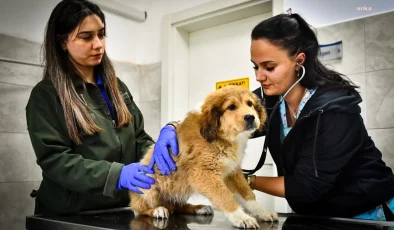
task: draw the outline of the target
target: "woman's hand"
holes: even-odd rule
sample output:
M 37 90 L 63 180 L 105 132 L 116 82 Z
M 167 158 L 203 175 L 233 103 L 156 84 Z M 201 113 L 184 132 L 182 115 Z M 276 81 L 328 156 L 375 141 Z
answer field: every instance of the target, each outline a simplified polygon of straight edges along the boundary
M 144 174 L 154 174 L 154 171 L 146 166 L 139 163 L 133 163 L 122 167 L 120 174 L 118 185 L 118 190 L 125 188 L 130 189 L 128 190 L 141 194 L 143 193 L 138 189 L 138 187 L 146 189 L 150 189 L 151 185 L 155 183 L 154 179 Z
M 160 134 L 158 140 L 155 145 L 153 155 L 150 164 L 149 169 L 153 169 L 155 163 L 156 163 L 162 175 L 171 175 L 171 170 L 173 171 L 177 170 L 174 162 L 170 155 L 168 147 L 171 147 L 172 153 L 176 156 L 179 151 L 178 146 L 178 142 L 176 134 L 175 125 L 166 125 L 161 129 Z

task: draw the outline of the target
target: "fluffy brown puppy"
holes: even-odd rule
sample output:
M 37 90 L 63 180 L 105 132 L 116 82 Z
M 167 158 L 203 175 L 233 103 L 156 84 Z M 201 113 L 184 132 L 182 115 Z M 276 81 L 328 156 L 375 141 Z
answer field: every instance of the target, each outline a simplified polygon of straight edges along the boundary
M 263 221 L 276 221 L 278 217 L 276 213 L 264 210 L 255 200 L 255 196 L 244 177 L 240 166 L 242 161 L 249 137 L 257 129 L 262 129 L 266 119 L 266 114 L 257 97 L 250 91 L 238 86 L 227 86 L 208 94 L 201 108 L 201 112 L 189 112 L 186 117 L 176 130 L 179 144 L 179 154 L 173 158 L 178 170 L 170 175 L 161 175 L 156 165 L 155 175 L 151 175 L 156 181 L 149 190 L 142 189 L 143 194 L 130 192 L 131 204 L 131 209 L 140 214 L 160 218 L 167 218 L 169 214 L 174 212 L 190 214 L 213 214 L 211 206 L 193 205 L 187 203 L 188 198 L 195 194 L 201 194 L 208 198 L 216 208 L 224 212 L 226 216 L 234 226 L 242 228 L 259 228 L 256 218 Z M 140 162 L 145 165 L 149 165 L 153 151 L 152 147 Z

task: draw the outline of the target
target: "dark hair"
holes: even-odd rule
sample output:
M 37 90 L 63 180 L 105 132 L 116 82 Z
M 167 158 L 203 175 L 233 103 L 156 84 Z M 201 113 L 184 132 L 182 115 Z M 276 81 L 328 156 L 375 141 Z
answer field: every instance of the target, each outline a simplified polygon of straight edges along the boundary
M 54 9 L 51 14 L 46 27 L 43 49 L 45 68 L 44 66 L 43 78 L 52 81 L 57 92 L 64 111 L 67 129 L 72 140 L 79 145 L 82 141 L 79 129 L 81 129 L 87 134 L 92 134 L 103 130 L 95 123 L 90 114 L 90 109 L 78 95 L 73 84 L 73 78 L 83 78 L 79 73 L 70 60 L 68 52 L 63 50 L 62 45 L 67 41 L 69 34 L 73 32 L 83 21 L 86 17 L 94 14 L 98 16 L 105 26 L 105 16 L 98 6 L 86 0 L 62 0 Z M 118 121 L 118 127 L 123 126 L 131 121 L 131 115 L 126 106 L 119 92 L 117 80 L 113 66 L 105 51 L 102 60 L 100 64 L 94 67 L 94 73 L 102 75 L 108 88 L 111 99 L 112 98 Z
M 290 57 L 294 57 L 303 52 L 306 56 L 305 61 L 303 64 L 306 72 L 304 77 L 300 82 L 301 85 L 307 88 L 314 88 L 318 86 L 325 86 L 337 88 L 343 88 L 351 90 L 355 90 L 359 86 L 356 86 L 342 74 L 328 68 L 322 64 L 318 58 L 319 48 L 319 44 L 315 32 L 312 30 L 310 25 L 298 14 L 280 14 L 260 22 L 253 30 L 251 34 L 251 40 L 266 39 L 271 43 L 287 51 Z

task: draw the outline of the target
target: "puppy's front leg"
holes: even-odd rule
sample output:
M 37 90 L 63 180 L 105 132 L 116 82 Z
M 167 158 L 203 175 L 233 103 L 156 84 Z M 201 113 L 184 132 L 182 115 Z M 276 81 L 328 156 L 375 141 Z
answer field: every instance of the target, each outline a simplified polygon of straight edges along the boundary
M 219 210 L 223 211 L 225 215 L 233 225 L 239 228 L 258 228 L 259 226 L 255 218 L 252 217 L 245 213 L 235 199 L 233 194 L 227 187 L 220 176 L 207 173 L 203 174 L 192 178 L 192 184 L 195 190 L 208 198 Z
M 276 212 L 272 212 L 264 210 L 256 201 L 255 195 L 249 186 L 243 175 L 241 168 L 237 168 L 237 170 L 232 174 L 225 178 L 225 183 L 230 190 L 232 191 L 239 202 L 243 207 L 255 217 L 263 221 L 278 221 L 278 216 Z

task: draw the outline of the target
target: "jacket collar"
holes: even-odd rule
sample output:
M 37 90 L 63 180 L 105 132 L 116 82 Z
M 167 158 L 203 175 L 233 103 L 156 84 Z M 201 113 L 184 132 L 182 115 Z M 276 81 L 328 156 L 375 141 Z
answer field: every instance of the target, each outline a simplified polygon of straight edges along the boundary
M 357 114 L 361 113 L 361 109 L 359 105 L 362 101 L 360 94 L 356 90 L 352 91 L 344 89 L 335 89 L 327 87 L 318 87 L 315 93 L 311 98 L 305 105 L 300 115 L 311 115 L 319 110 L 330 111 L 342 112 L 346 113 Z
M 86 83 L 83 79 L 77 76 L 73 76 L 72 79 L 73 84 L 75 88 L 82 86 Z M 96 80 L 96 84 L 99 86 L 103 86 L 104 84 L 104 80 L 102 76 L 103 75 L 97 75 Z
M 305 106 L 301 112 L 300 117 L 306 115 L 310 115 L 316 111 L 320 109 L 337 111 L 351 113 L 360 113 L 361 111 L 359 104 L 362 100 L 358 92 L 344 89 L 334 89 L 327 87 L 319 86 L 314 94 L 308 101 Z M 272 109 L 279 100 L 279 96 L 273 96 L 261 95 L 261 89 L 257 88 L 254 92 L 262 101 L 263 104 L 266 108 L 268 110 Z
M 73 75 L 72 77 L 72 81 L 75 88 L 77 88 L 82 86 L 86 83 L 85 82 L 83 79 L 76 75 Z

